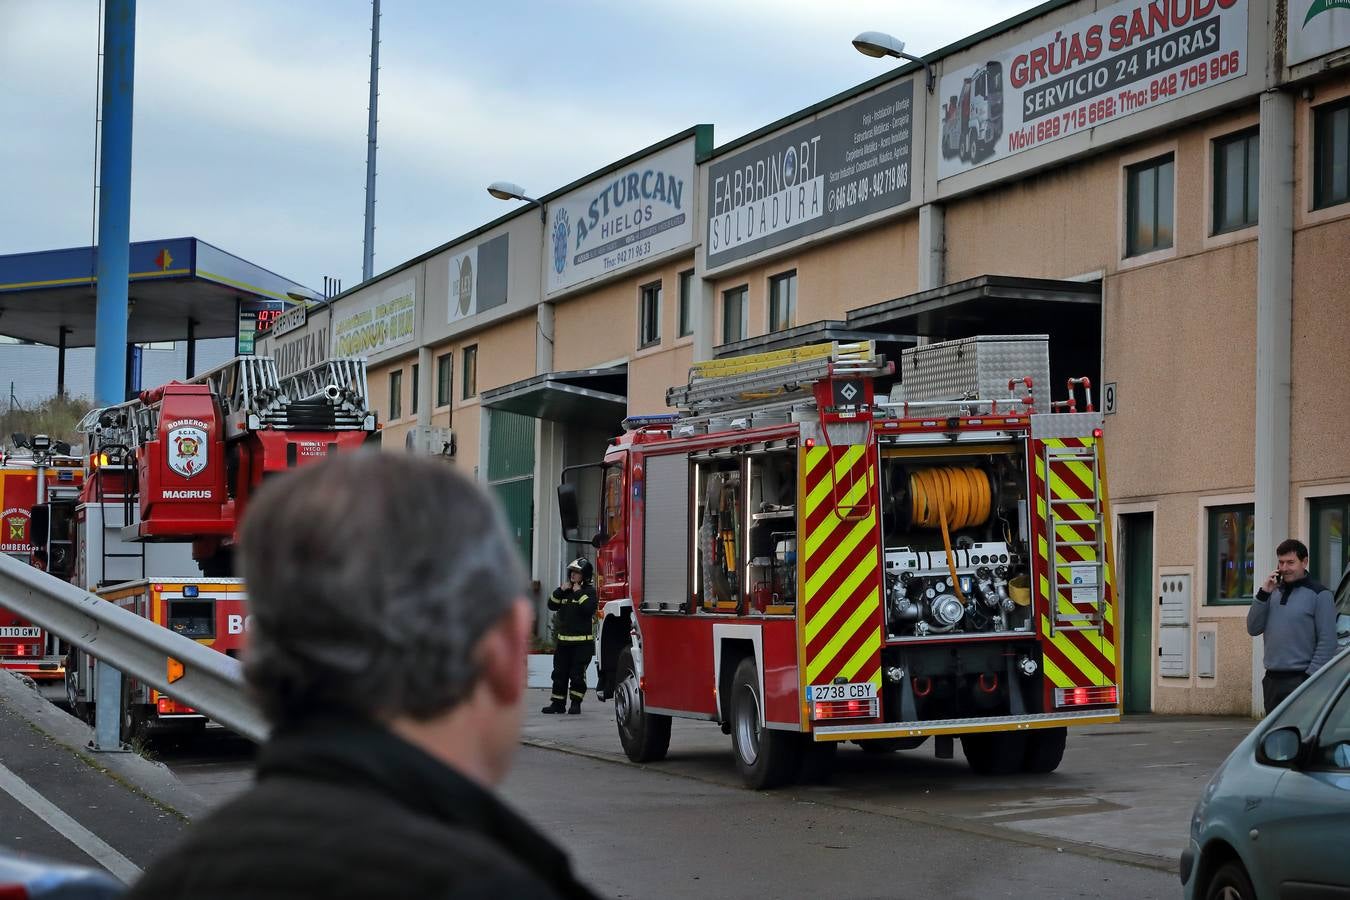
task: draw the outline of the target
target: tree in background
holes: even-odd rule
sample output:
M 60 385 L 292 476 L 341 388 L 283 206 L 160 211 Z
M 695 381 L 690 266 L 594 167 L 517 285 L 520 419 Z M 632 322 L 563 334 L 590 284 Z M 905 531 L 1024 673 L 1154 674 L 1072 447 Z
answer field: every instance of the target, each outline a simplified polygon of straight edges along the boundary
M 83 444 L 86 437 L 76 430 L 78 423 L 95 405 L 89 398 L 64 395 L 55 395 L 38 403 L 25 406 L 19 403 L 11 396 L 8 407 L 0 416 L 0 443 L 9 444 L 11 434 L 19 433 L 29 436 L 36 434 L 46 434 L 54 440 L 62 440 L 72 445 Z

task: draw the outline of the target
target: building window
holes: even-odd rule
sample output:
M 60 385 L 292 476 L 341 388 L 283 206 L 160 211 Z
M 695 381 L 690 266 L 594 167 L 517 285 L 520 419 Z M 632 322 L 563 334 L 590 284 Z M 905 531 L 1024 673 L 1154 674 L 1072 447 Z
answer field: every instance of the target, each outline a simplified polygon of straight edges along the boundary
M 1207 603 L 1213 605 L 1250 603 L 1254 592 L 1253 569 L 1254 561 L 1254 508 L 1252 503 L 1208 508 L 1207 537 L 1208 594 Z
M 1310 571 L 1313 578 L 1334 591 L 1343 575 L 1350 567 L 1350 544 L 1347 540 L 1346 529 L 1350 522 L 1350 494 L 1312 499 L 1310 504 L 1311 522 L 1310 545 Z
M 640 321 L 639 348 L 652 346 L 660 343 L 660 321 L 662 285 L 659 281 L 640 287 Z
M 795 316 L 797 301 L 797 276 L 796 269 L 782 274 L 771 277 L 769 285 L 769 332 L 775 332 L 791 328 L 795 323 Z
M 1127 257 L 1173 247 L 1174 205 L 1173 201 L 1174 163 L 1172 154 L 1167 155 L 1127 168 Z
M 419 392 L 420 370 L 420 364 L 414 363 L 411 367 L 411 392 L 410 415 L 417 415 L 419 408 Z
M 469 399 L 478 395 L 476 381 L 477 375 L 477 357 L 478 349 L 475 344 L 462 349 L 462 399 Z
M 1246 131 L 1220 138 L 1213 142 L 1213 234 L 1219 234 L 1256 225 L 1258 220 L 1259 180 L 1259 133 L 1257 127 Z
M 1314 170 L 1314 208 L 1318 209 L 1350 201 L 1350 99 L 1315 109 L 1314 144 L 1315 163 Z
M 389 421 L 400 419 L 402 415 L 402 378 L 403 374 L 402 369 L 390 372 L 389 379 Z
M 451 353 L 441 354 L 437 359 L 437 406 L 445 406 L 451 404 L 452 394 L 452 367 L 453 357 Z
M 692 334 L 692 320 L 691 309 L 693 300 L 692 296 L 694 273 L 692 269 L 679 274 L 678 338 Z
M 748 286 L 742 285 L 723 292 L 722 343 L 729 343 L 743 339 L 748 328 L 748 319 L 747 300 Z

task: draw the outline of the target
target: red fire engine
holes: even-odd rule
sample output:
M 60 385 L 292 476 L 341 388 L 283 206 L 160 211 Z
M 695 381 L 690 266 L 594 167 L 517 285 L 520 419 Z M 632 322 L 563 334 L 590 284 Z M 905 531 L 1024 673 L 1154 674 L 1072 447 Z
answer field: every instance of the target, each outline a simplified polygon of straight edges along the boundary
M 65 519 L 50 513 L 78 494 L 83 480 L 83 459 L 69 455 L 70 448 L 39 435 L 30 439 L 16 434 L 16 441 L 28 445 L 19 453 L 0 453 L 0 551 L 26 562 L 34 562 L 34 550 L 41 549 L 46 558 L 45 569 L 64 578 L 70 571 L 72 551 Z M 42 687 L 53 685 L 59 687 L 64 676 L 63 647 L 58 637 L 0 606 L 0 668 L 28 675 Z
M 1118 721 L 1118 637 L 1100 415 L 1093 412 L 1086 378 L 1070 382 L 1070 393 L 1087 392 L 1084 412 L 1071 400 L 1043 404 L 1049 366 L 1045 337 L 973 338 L 903 351 L 903 381 L 886 390 L 895 372 L 870 343 L 829 344 L 699 364 L 667 400 L 680 414 L 630 419 L 600 465 L 567 469 L 559 495 L 566 538 L 580 542 L 577 485 L 592 479 L 600 484 L 597 565 L 603 616 L 597 639 L 600 696 L 613 698 L 621 743 L 635 762 L 664 757 L 674 716 L 717 721 L 730 736 L 745 784 L 762 789 L 821 771 L 841 741 L 872 751 L 912 748 L 934 736 L 939 757 L 950 757 L 959 735 L 968 764 L 979 773 L 1052 772 L 1061 761 L 1068 726 Z
M 334 359 L 281 380 L 272 357 L 240 357 L 194 379 L 143 391 L 136 400 L 91 411 L 80 425 L 89 438 L 89 476 L 74 514 L 77 549 L 75 583 L 162 625 L 233 656 L 243 647 L 246 622 L 244 585 L 232 576 L 233 545 L 251 496 L 267 476 L 360 447 L 377 435 L 375 416 L 368 406 L 364 359 Z M 204 725 L 204 717 L 130 678 L 124 685 L 124 740 L 147 726 L 172 719 Z M 67 696 L 76 712 L 92 720 L 95 701 L 94 659 L 74 650 L 66 674 Z

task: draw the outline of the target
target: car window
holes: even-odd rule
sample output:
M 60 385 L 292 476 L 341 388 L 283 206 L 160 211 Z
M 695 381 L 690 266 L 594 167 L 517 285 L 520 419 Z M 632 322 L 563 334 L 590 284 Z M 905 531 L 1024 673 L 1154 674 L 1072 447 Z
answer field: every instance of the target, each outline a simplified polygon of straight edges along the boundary
M 1350 688 L 1343 691 L 1326 718 L 1321 731 L 1312 763 L 1313 768 L 1329 768 L 1344 771 L 1350 771 Z
M 1268 721 L 1267 731 L 1277 728 L 1292 726 L 1298 728 L 1301 735 L 1305 737 L 1310 734 L 1323 707 L 1350 677 L 1350 653 L 1343 653 L 1314 676 L 1310 684 L 1282 710 Z

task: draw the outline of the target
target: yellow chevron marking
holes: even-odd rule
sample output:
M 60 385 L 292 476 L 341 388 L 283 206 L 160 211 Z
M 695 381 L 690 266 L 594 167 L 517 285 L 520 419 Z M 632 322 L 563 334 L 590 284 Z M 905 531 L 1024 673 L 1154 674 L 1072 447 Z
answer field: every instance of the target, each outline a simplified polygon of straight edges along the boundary
M 1074 686 L 1071 679 L 1057 667 L 1053 661 L 1047 657 L 1042 658 L 1044 673 L 1055 687 L 1065 688 Z
M 807 682 L 812 683 L 852 637 L 867 621 L 871 617 L 875 616 L 879 605 L 879 590 L 874 587 L 867 597 L 840 628 L 838 632 L 808 665 Z
M 1052 638 L 1052 642 L 1062 655 L 1093 685 L 1102 685 L 1111 683 L 1063 633 Z M 1058 675 L 1058 679 L 1052 676 L 1052 682 L 1061 687 L 1074 686 L 1073 679 L 1055 666 L 1048 657 L 1043 657 L 1047 677 L 1052 675 L 1052 667 Z M 1044 623 L 1048 629 L 1048 622 L 1042 617 Z
M 808 494 L 805 506 L 808 515 L 815 511 L 820 505 L 831 497 L 835 484 L 843 481 L 854 464 L 864 453 L 866 448 L 859 446 L 851 446 L 842 454 L 840 459 L 835 465 L 833 479 L 827 475 L 821 477 L 819 482 L 812 488 Z M 866 476 L 853 486 L 849 493 L 861 486 L 865 487 L 867 483 Z
M 875 659 L 876 655 L 879 651 L 882 643 L 880 629 L 875 627 L 871 633 L 846 664 L 841 668 L 840 675 L 850 682 L 854 681 L 855 677 L 865 664 Z M 872 683 L 880 687 L 880 669 L 876 674 L 870 678 Z
M 808 585 L 806 596 L 810 598 L 807 604 L 814 605 L 817 600 L 823 601 L 819 607 L 812 610 L 804 632 L 807 643 L 813 640 L 838 611 L 841 606 L 854 594 L 862 583 L 875 574 L 878 563 L 874 554 L 868 554 L 841 584 L 837 590 L 828 598 L 816 597 L 813 588 Z M 839 567 L 839 563 L 832 559 L 832 564 L 828 567 L 831 573 Z
M 836 513 L 826 515 L 807 538 L 804 544 L 805 559 L 811 559 L 818 550 L 844 521 Z M 846 506 L 861 503 L 867 488 L 866 482 L 860 481 L 842 496 L 840 502 Z M 870 513 L 866 520 L 875 524 L 874 513 Z M 811 516 L 814 510 L 808 510 L 807 517 Z M 829 494 L 828 482 L 824 493 Z
M 806 450 L 804 454 L 804 474 L 807 482 L 809 482 L 818 466 L 827 458 L 829 451 L 827 447 L 818 446 Z

